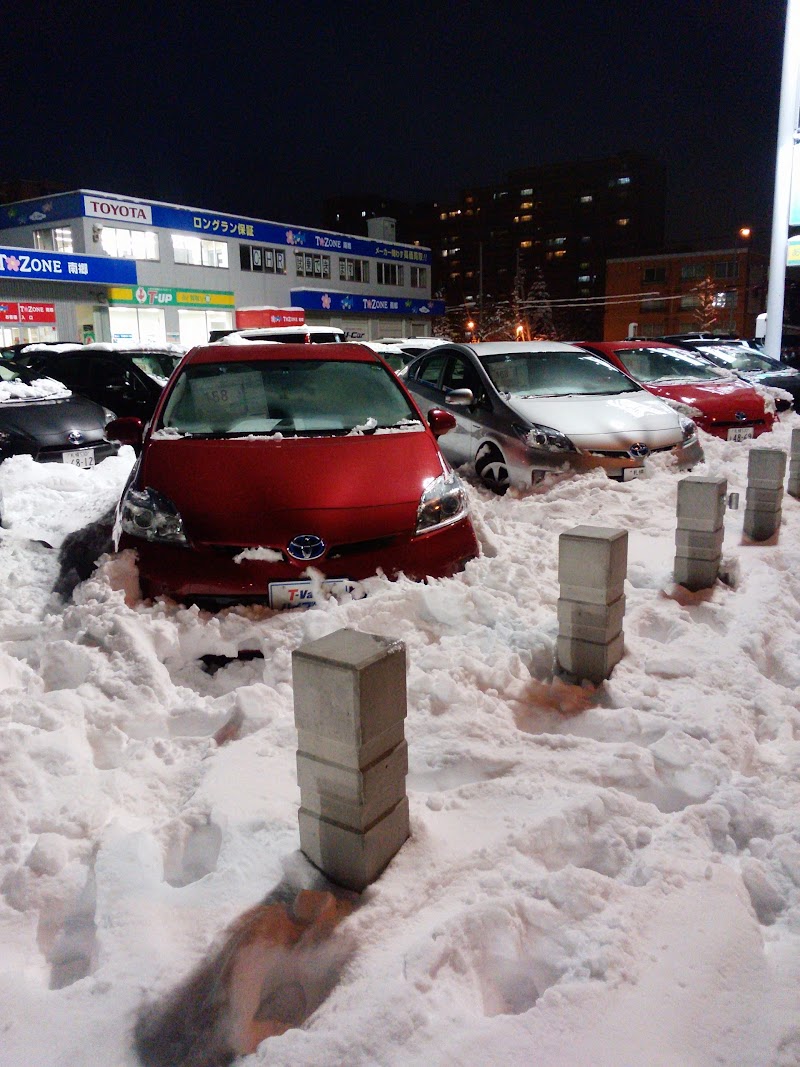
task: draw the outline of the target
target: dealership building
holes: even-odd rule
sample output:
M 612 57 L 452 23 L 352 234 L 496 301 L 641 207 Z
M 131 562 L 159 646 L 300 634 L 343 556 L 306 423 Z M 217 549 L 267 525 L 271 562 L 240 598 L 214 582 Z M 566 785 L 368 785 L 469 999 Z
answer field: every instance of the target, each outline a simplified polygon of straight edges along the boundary
M 100 192 L 80 190 L 0 206 L 0 340 L 6 345 L 19 341 L 134 341 L 151 344 L 170 342 L 190 346 L 207 341 L 210 331 L 239 326 L 313 324 L 340 326 L 353 340 L 430 334 L 434 317 L 444 315 L 444 302 L 431 299 L 431 253 L 429 248 L 395 242 L 393 219 L 371 219 L 368 238 L 342 234 Z

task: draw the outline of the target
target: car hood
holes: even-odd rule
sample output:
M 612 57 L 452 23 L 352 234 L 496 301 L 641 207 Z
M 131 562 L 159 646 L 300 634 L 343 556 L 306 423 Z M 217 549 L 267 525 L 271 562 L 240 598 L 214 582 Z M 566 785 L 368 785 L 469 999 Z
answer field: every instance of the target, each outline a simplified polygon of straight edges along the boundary
M 789 368 L 782 370 L 755 372 L 741 372 L 741 377 L 748 382 L 754 382 L 760 385 L 783 389 L 789 392 L 796 398 L 800 395 L 800 373 Z
M 102 440 L 104 435 L 105 419 L 103 408 L 87 399 L 73 394 L 62 399 L 26 401 L 8 401 L 0 403 L 0 431 L 36 441 L 42 446 L 56 446 L 63 444 L 69 447 L 75 447 L 75 442 L 69 440 L 69 433 L 80 434 L 82 439 L 80 443 L 91 444 Z
M 742 412 L 750 419 L 759 419 L 765 416 L 764 398 L 751 386 L 739 379 L 733 378 L 714 382 L 700 383 L 689 382 L 672 384 L 654 383 L 647 386 L 648 390 L 660 397 L 696 408 L 708 417 L 724 420 L 731 420 L 736 412 Z
M 364 541 L 414 529 L 423 487 L 447 469 L 432 436 L 426 431 L 328 438 L 260 438 L 205 440 L 193 438 L 151 439 L 146 446 L 136 484 L 159 490 L 177 506 L 190 540 L 227 545 L 258 546 L 283 545 L 299 533 L 317 533 L 330 543 Z
M 615 442 L 621 437 L 648 443 L 648 434 L 662 435 L 664 431 L 674 431 L 678 440 L 681 436 L 678 418 L 674 410 L 646 391 L 616 395 L 521 398 L 515 397 L 505 401 L 511 409 L 530 422 L 548 426 L 557 430 L 574 440 L 588 438 L 599 441 L 606 435 Z

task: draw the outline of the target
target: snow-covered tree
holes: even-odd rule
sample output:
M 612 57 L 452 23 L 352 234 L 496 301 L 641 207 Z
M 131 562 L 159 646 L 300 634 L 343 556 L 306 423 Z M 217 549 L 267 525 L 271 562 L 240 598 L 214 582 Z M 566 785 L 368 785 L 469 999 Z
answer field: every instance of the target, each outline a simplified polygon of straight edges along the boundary
M 718 321 L 718 312 L 716 302 L 716 287 L 712 278 L 708 276 L 691 290 L 697 294 L 698 302 L 692 313 L 694 321 L 696 322 L 698 331 L 702 332 L 711 330 Z

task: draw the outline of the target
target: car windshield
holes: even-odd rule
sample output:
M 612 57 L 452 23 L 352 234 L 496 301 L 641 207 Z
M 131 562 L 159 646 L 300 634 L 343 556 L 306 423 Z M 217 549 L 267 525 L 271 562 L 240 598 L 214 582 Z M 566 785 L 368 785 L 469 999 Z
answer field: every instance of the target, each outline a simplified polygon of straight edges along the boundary
M 649 383 L 677 381 L 719 381 L 720 373 L 703 359 L 678 349 L 649 347 L 616 349 L 615 353 L 622 362 L 630 375 L 638 381 Z
M 7 362 L 1 362 L 0 367 L 0 403 L 4 403 L 47 399 L 68 396 L 70 392 L 63 384 L 51 378 L 45 377 L 37 377 L 24 369 Z
M 481 363 L 498 391 L 517 397 L 563 396 L 576 395 L 604 395 L 638 391 L 638 386 L 609 363 L 593 355 L 567 351 L 541 350 L 503 353 L 481 357 Z
M 177 378 L 164 410 L 161 429 L 197 436 L 230 436 L 256 434 L 323 436 L 391 429 L 421 428 L 421 422 L 394 375 L 378 363 L 328 360 L 268 360 L 189 364 Z
M 725 345 L 709 345 L 700 347 L 701 353 L 716 364 L 732 371 L 753 372 L 760 373 L 771 372 L 775 370 L 775 365 L 767 358 L 756 351 L 743 346 Z

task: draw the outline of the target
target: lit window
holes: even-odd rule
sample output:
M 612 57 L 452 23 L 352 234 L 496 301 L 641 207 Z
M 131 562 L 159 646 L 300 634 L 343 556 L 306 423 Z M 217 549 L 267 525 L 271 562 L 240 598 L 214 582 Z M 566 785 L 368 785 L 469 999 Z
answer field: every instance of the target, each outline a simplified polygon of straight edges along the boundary
M 591 275 L 586 274 L 578 276 L 578 283 L 588 283 L 592 281 Z
M 522 216 L 521 217 L 521 221 L 524 222 L 528 222 L 532 221 L 533 216 L 530 214 L 526 214 Z
M 566 250 L 562 249 L 560 249 L 556 251 L 555 250 L 554 255 L 557 259 L 566 255 Z
M 445 220 L 449 217 L 448 216 L 447 212 L 441 212 L 439 218 L 440 216 L 440 220 Z
M 629 225 L 630 221 L 630 217 L 621 217 L 616 219 L 616 223 L 618 226 L 623 227 Z
M 593 195 L 585 195 L 580 197 L 580 204 L 589 204 L 593 202 Z
M 523 201 L 520 205 L 521 210 L 531 209 L 533 206 L 533 201 Z
M 100 235 L 100 242 L 104 252 L 109 256 L 116 258 L 157 261 L 159 257 L 159 249 L 158 236 L 155 231 L 135 230 L 103 226 Z
M 533 196 L 533 189 L 531 188 L 520 189 L 520 196 Z
M 519 247 L 522 248 L 531 248 L 532 246 L 532 241 L 528 240 L 524 240 L 526 241 L 521 241 Z
M 58 227 L 53 229 L 39 230 L 33 232 L 34 245 L 35 249 L 69 253 L 73 252 L 73 240 L 71 227 Z
M 179 264 L 228 268 L 228 252 L 227 243 L 202 239 L 197 237 L 180 234 L 172 234 L 174 262 Z

